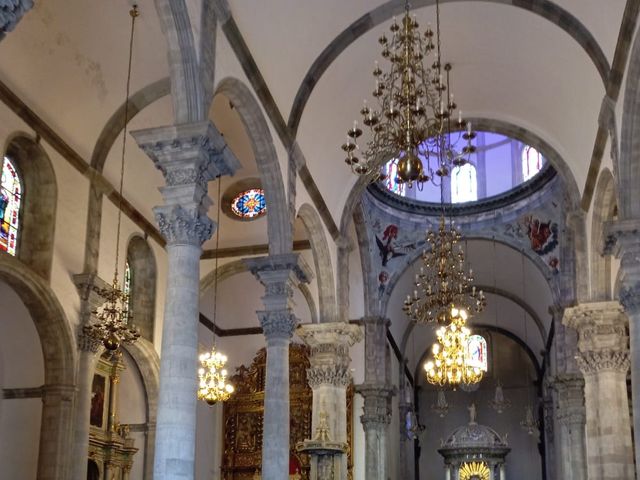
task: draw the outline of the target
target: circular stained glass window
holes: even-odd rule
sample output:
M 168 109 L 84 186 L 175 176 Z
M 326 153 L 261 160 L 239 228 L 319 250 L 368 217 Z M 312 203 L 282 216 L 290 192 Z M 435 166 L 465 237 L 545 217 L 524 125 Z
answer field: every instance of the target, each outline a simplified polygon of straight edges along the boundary
M 266 213 L 266 203 L 263 189 L 254 188 L 241 192 L 232 200 L 231 205 L 232 212 L 239 217 L 243 219 L 254 219 Z

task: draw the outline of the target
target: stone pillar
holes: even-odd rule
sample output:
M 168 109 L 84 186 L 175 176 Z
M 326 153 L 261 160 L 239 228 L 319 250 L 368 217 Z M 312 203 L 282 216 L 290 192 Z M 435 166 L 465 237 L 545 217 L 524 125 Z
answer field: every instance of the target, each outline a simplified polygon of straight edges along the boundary
M 223 138 L 210 122 L 204 122 L 143 130 L 132 133 L 137 143 L 163 173 L 166 183 L 161 189 L 165 204 L 154 208 L 155 217 L 162 235 L 166 240 L 168 263 L 162 342 L 154 472 L 154 480 L 185 480 L 194 478 L 197 371 L 197 332 L 199 308 L 199 263 L 203 242 L 210 238 L 215 226 L 207 216 L 207 211 L 212 202 L 207 195 L 208 182 L 220 175 L 232 174 L 239 164 L 225 145 Z
M 361 417 L 365 435 L 365 479 L 370 480 L 387 480 L 388 476 L 387 453 L 387 437 L 388 427 L 391 419 L 390 400 L 395 391 L 388 381 L 389 366 L 386 360 L 386 351 L 387 345 L 386 334 L 389 320 L 381 317 L 365 317 L 363 321 L 365 328 L 365 382 L 357 387 L 356 391 L 362 395 L 364 399 L 363 415 Z
M 613 221 L 605 225 L 603 255 L 613 254 L 621 260 L 619 276 L 621 286 L 619 296 L 620 302 L 623 306 L 628 319 L 630 352 L 631 358 L 631 377 L 633 412 L 633 424 L 635 455 L 635 464 L 640 467 L 640 221 L 636 220 Z
M 564 480 L 586 480 L 585 429 L 584 381 L 580 374 L 562 374 L 555 377 L 554 388 L 557 393 L 557 409 L 556 416 L 560 427 L 557 435 L 558 453 L 557 478 Z
M 350 369 L 351 359 L 349 355 L 349 348 L 362 339 L 362 332 L 361 327 L 342 322 L 337 323 L 311 324 L 300 326 L 296 332 L 310 349 L 310 367 L 307 372 L 308 382 L 313 392 L 312 432 L 316 432 L 321 412 L 327 415 L 330 436 L 332 441 L 343 443 L 348 443 L 347 430 L 347 407 L 346 391 L 352 380 Z M 347 480 L 348 467 L 346 454 L 332 456 L 333 473 L 335 480 Z M 315 475 L 312 470 L 311 480 L 328 480 Z
M 299 282 L 308 282 L 311 274 L 299 255 L 291 253 L 257 258 L 245 259 L 245 263 L 249 269 L 265 287 L 265 294 L 262 298 L 266 309 L 257 312 L 266 340 L 266 372 L 263 429 L 262 478 L 270 480 L 288 480 L 290 450 L 289 419 L 289 344 L 298 321 L 292 312 L 293 304 L 293 286 Z
M 579 354 L 577 360 L 585 380 L 587 471 L 589 480 L 633 480 L 635 476 L 626 381 L 626 376 L 629 369 L 629 360 L 628 339 L 626 331 L 626 320 L 621 305 L 617 302 L 595 302 L 577 306 L 566 310 L 563 322 L 578 331 L 578 344 Z
M 86 480 L 90 425 L 91 388 L 98 354 L 101 349 L 100 343 L 84 334 L 81 327 L 97 320 L 93 313 L 105 300 L 97 293 L 101 289 L 108 288 L 107 283 L 95 274 L 80 274 L 72 276 L 80 297 L 80 327 L 77 334 L 77 343 L 79 352 L 77 390 L 75 409 L 75 418 L 72 475 L 73 480 Z

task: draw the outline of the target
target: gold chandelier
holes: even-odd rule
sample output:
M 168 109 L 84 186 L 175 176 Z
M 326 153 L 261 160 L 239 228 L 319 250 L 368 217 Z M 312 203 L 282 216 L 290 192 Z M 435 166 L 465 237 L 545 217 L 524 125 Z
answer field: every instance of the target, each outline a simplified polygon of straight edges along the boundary
M 124 343 L 134 343 L 140 336 L 138 329 L 132 325 L 132 318 L 128 307 L 129 295 L 120 288 L 118 277 L 118 271 L 123 191 L 123 185 L 125 166 L 126 140 L 129 109 L 129 101 L 135 20 L 140 15 L 136 5 L 129 12 L 131 19 L 131 31 L 130 36 L 128 69 L 126 87 L 124 124 L 123 128 L 118 213 L 117 219 L 115 265 L 113 283 L 108 287 L 95 290 L 97 294 L 106 299 L 103 305 L 92 312 L 98 319 L 97 323 L 86 325 L 82 329 L 86 335 L 101 343 L 109 351 L 116 351 Z
M 471 285 L 474 281 L 472 269 L 466 272 L 464 252 L 459 244 L 462 236 L 455 227 L 446 228 L 444 215 L 439 220 L 439 228 L 437 232 L 429 230 L 426 235 L 426 241 L 429 248 L 424 250 L 421 257 L 423 264 L 419 273 L 415 276 L 413 296 L 407 295 L 403 305 L 403 311 L 414 321 L 422 324 L 434 322 L 445 324 L 448 320 L 451 307 L 455 305 L 464 312 L 481 312 L 487 304 L 483 291 Z
M 411 186 L 416 182 L 419 186 L 430 180 L 437 184 L 437 178 L 448 176 L 453 167 L 464 165 L 476 148 L 470 143 L 475 136 L 469 121 L 465 123 L 459 110 L 457 120 L 452 120 L 457 106 L 450 88 L 451 63 L 442 64 L 440 34 L 440 5 L 436 0 L 436 33 L 429 28 L 421 35 L 415 16 L 411 17 L 409 2 L 405 1 L 405 13 L 399 25 L 394 17 L 390 38 L 383 34 L 379 39 L 382 50 L 382 57 L 389 62 L 389 70 L 385 73 L 376 61 L 373 72 L 375 87 L 372 94 L 377 99 L 377 106 L 369 107 L 366 100 L 361 110 L 362 122 L 370 130 L 370 139 L 362 149 L 357 139 L 364 133 L 356 120 L 347 133 L 347 142 L 341 146 L 347 155 L 345 160 L 355 174 L 366 176 L 371 181 L 383 180 L 386 176 L 380 172 L 381 166 L 391 159 L 397 166 L 397 176 L 393 181 Z M 465 141 L 462 149 L 455 150 L 462 137 Z M 430 57 L 435 57 L 431 66 L 426 66 L 425 62 Z M 460 132 L 459 137 L 453 140 L 451 133 Z M 363 158 L 357 158 L 361 149 Z
M 201 366 L 198 372 L 199 378 L 198 399 L 203 400 L 209 405 L 213 405 L 219 401 L 223 402 L 229 399 L 231 395 L 234 391 L 234 387 L 229 383 L 227 383 L 227 370 L 224 368 L 227 362 L 227 356 L 216 351 L 214 346 L 211 352 L 207 352 L 200 355 L 199 359 Z
M 484 373 L 480 367 L 471 365 L 468 346 L 471 332 L 466 325 L 467 314 L 465 310 L 452 307 L 450 312 L 451 318 L 450 324 L 437 330 L 437 341 L 432 348 L 433 359 L 428 361 L 424 365 L 427 381 L 432 384 L 439 386 L 451 385 L 452 386 L 477 384 L 482 380 Z
M 228 371 L 224 368 L 227 362 L 227 356 L 215 350 L 215 329 L 217 313 L 218 265 L 218 254 L 215 259 L 214 293 L 213 298 L 214 305 L 213 316 L 213 322 L 212 320 L 214 335 L 213 345 L 210 352 L 205 352 L 199 356 L 200 367 L 198 371 L 199 381 L 199 385 L 197 393 L 197 398 L 204 401 L 211 406 L 219 402 L 223 402 L 229 399 L 234 390 L 234 386 L 227 382 Z M 220 227 L 221 191 L 221 178 L 219 175 L 217 190 L 216 242 L 215 251 L 219 251 Z

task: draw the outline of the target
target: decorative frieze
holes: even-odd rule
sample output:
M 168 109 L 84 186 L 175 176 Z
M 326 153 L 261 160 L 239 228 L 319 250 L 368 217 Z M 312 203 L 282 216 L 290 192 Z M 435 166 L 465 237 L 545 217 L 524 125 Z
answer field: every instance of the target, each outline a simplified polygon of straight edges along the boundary
M 312 389 L 315 389 L 322 385 L 328 385 L 347 388 L 351 381 L 351 375 L 348 366 L 333 364 L 335 365 L 321 365 L 310 367 L 307 371 L 307 378 L 309 385 Z

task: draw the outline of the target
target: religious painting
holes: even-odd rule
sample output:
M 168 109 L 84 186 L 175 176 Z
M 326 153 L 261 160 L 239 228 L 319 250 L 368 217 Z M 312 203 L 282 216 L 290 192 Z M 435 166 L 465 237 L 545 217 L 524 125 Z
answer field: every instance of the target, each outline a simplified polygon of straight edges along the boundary
M 513 223 L 506 224 L 504 233 L 508 236 L 518 239 L 526 244 L 534 252 L 539 255 L 552 271 L 555 274 L 559 273 L 559 269 L 560 261 L 558 257 L 559 233 L 558 223 L 550 219 L 542 220 L 542 217 L 532 214 L 528 214 Z
M 106 376 L 95 374 L 92 381 L 90 415 L 90 425 L 100 428 L 104 428 L 105 412 L 106 384 Z

